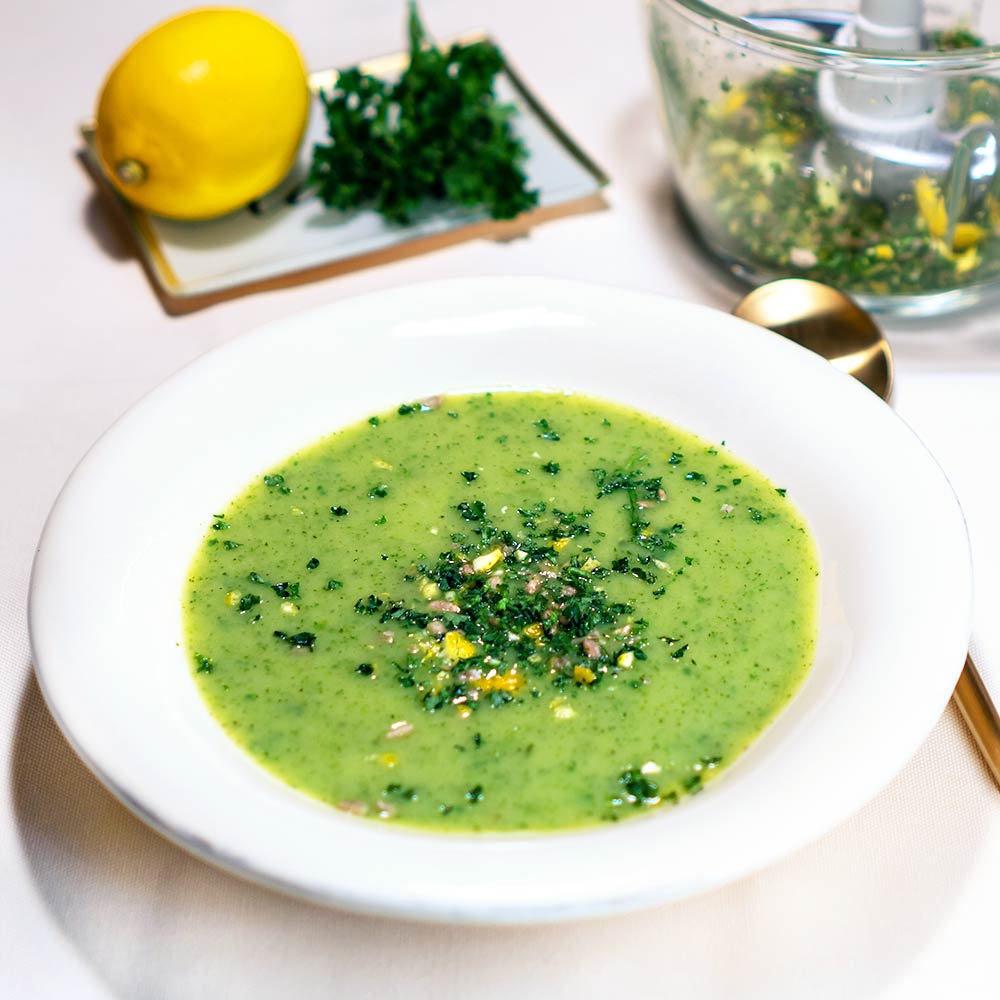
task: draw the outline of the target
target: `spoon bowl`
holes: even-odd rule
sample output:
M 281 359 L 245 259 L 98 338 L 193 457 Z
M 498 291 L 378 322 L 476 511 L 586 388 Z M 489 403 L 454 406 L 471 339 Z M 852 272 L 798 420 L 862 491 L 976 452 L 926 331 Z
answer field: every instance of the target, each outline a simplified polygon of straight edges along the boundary
M 733 311 L 734 315 L 775 332 L 826 358 L 839 369 L 853 376 L 882 398 L 889 400 L 893 379 L 893 362 L 889 345 L 871 316 L 846 295 L 829 286 L 807 279 L 788 278 L 770 282 L 759 287 L 743 298 Z

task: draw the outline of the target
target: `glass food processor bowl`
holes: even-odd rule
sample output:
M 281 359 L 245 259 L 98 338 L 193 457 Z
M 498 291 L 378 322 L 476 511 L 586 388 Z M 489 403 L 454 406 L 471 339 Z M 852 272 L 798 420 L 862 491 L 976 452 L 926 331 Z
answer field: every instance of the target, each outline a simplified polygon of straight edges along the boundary
M 920 0 L 815 0 L 815 8 L 786 0 L 730 0 L 713 5 L 694 0 L 645 0 L 649 35 L 676 186 L 687 213 L 704 243 L 734 274 L 754 284 L 782 276 L 808 277 L 842 289 L 871 310 L 902 315 L 936 315 L 972 304 L 1000 290 L 1000 47 L 984 43 L 1000 10 L 987 15 L 976 2 L 933 3 Z

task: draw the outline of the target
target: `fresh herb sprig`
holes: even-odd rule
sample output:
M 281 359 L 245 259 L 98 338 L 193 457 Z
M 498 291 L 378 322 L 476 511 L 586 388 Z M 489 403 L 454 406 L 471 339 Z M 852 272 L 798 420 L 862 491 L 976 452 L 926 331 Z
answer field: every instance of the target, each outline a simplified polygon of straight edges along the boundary
M 653 533 L 646 530 L 651 527 L 651 523 L 641 515 L 642 505 L 660 501 L 666 496 L 662 486 L 662 477 L 643 478 L 641 471 L 618 470 L 611 474 L 603 469 L 592 470 L 599 490 L 598 499 L 620 491 L 625 493 L 632 541 L 647 549 L 665 549 L 674 547 L 665 536 L 668 532 Z
M 462 206 L 485 209 L 494 219 L 510 219 L 536 206 L 539 192 L 529 187 L 523 167 L 528 151 L 510 127 L 517 108 L 497 100 L 493 84 L 504 63 L 499 49 L 488 42 L 452 46 L 444 52 L 428 39 L 415 5 L 411 0 L 408 23 L 410 64 L 395 84 L 353 68 L 340 73 L 332 92 L 321 94 L 330 142 L 314 146 L 308 181 L 325 205 L 344 211 L 370 205 L 389 221 L 406 225 L 417 208 L 430 201 L 445 201 Z

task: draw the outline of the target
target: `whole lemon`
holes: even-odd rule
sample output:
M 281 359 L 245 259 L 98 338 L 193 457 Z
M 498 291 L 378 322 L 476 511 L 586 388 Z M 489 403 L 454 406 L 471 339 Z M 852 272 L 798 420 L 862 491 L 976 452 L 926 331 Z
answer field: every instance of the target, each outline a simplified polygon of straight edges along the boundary
M 308 118 L 310 99 L 303 60 L 292 38 L 265 18 L 242 9 L 209 8 L 190 11 L 163 22 L 137 40 L 112 69 L 99 96 L 95 139 L 98 156 L 107 176 L 127 199 L 157 215 L 186 220 L 206 219 L 226 214 L 263 195 L 281 181 L 293 166 Z

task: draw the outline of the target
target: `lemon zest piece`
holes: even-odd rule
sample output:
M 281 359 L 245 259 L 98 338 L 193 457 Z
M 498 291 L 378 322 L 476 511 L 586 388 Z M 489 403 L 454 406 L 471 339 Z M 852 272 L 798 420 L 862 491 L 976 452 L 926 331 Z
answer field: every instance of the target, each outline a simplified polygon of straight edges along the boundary
M 929 232 L 934 236 L 940 238 L 944 236 L 947 230 L 948 222 L 944 199 L 938 186 L 934 180 L 925 176 L 917 178 L 914 182 L 914 192 L 919 212 L 925 223 Z
M 444 646 L 445 654 L 448 659 L 456 661 L 468 659 L 477 655 L 477 647 L 471 642 L 459 631 L 449 631 L 444 638 Z

